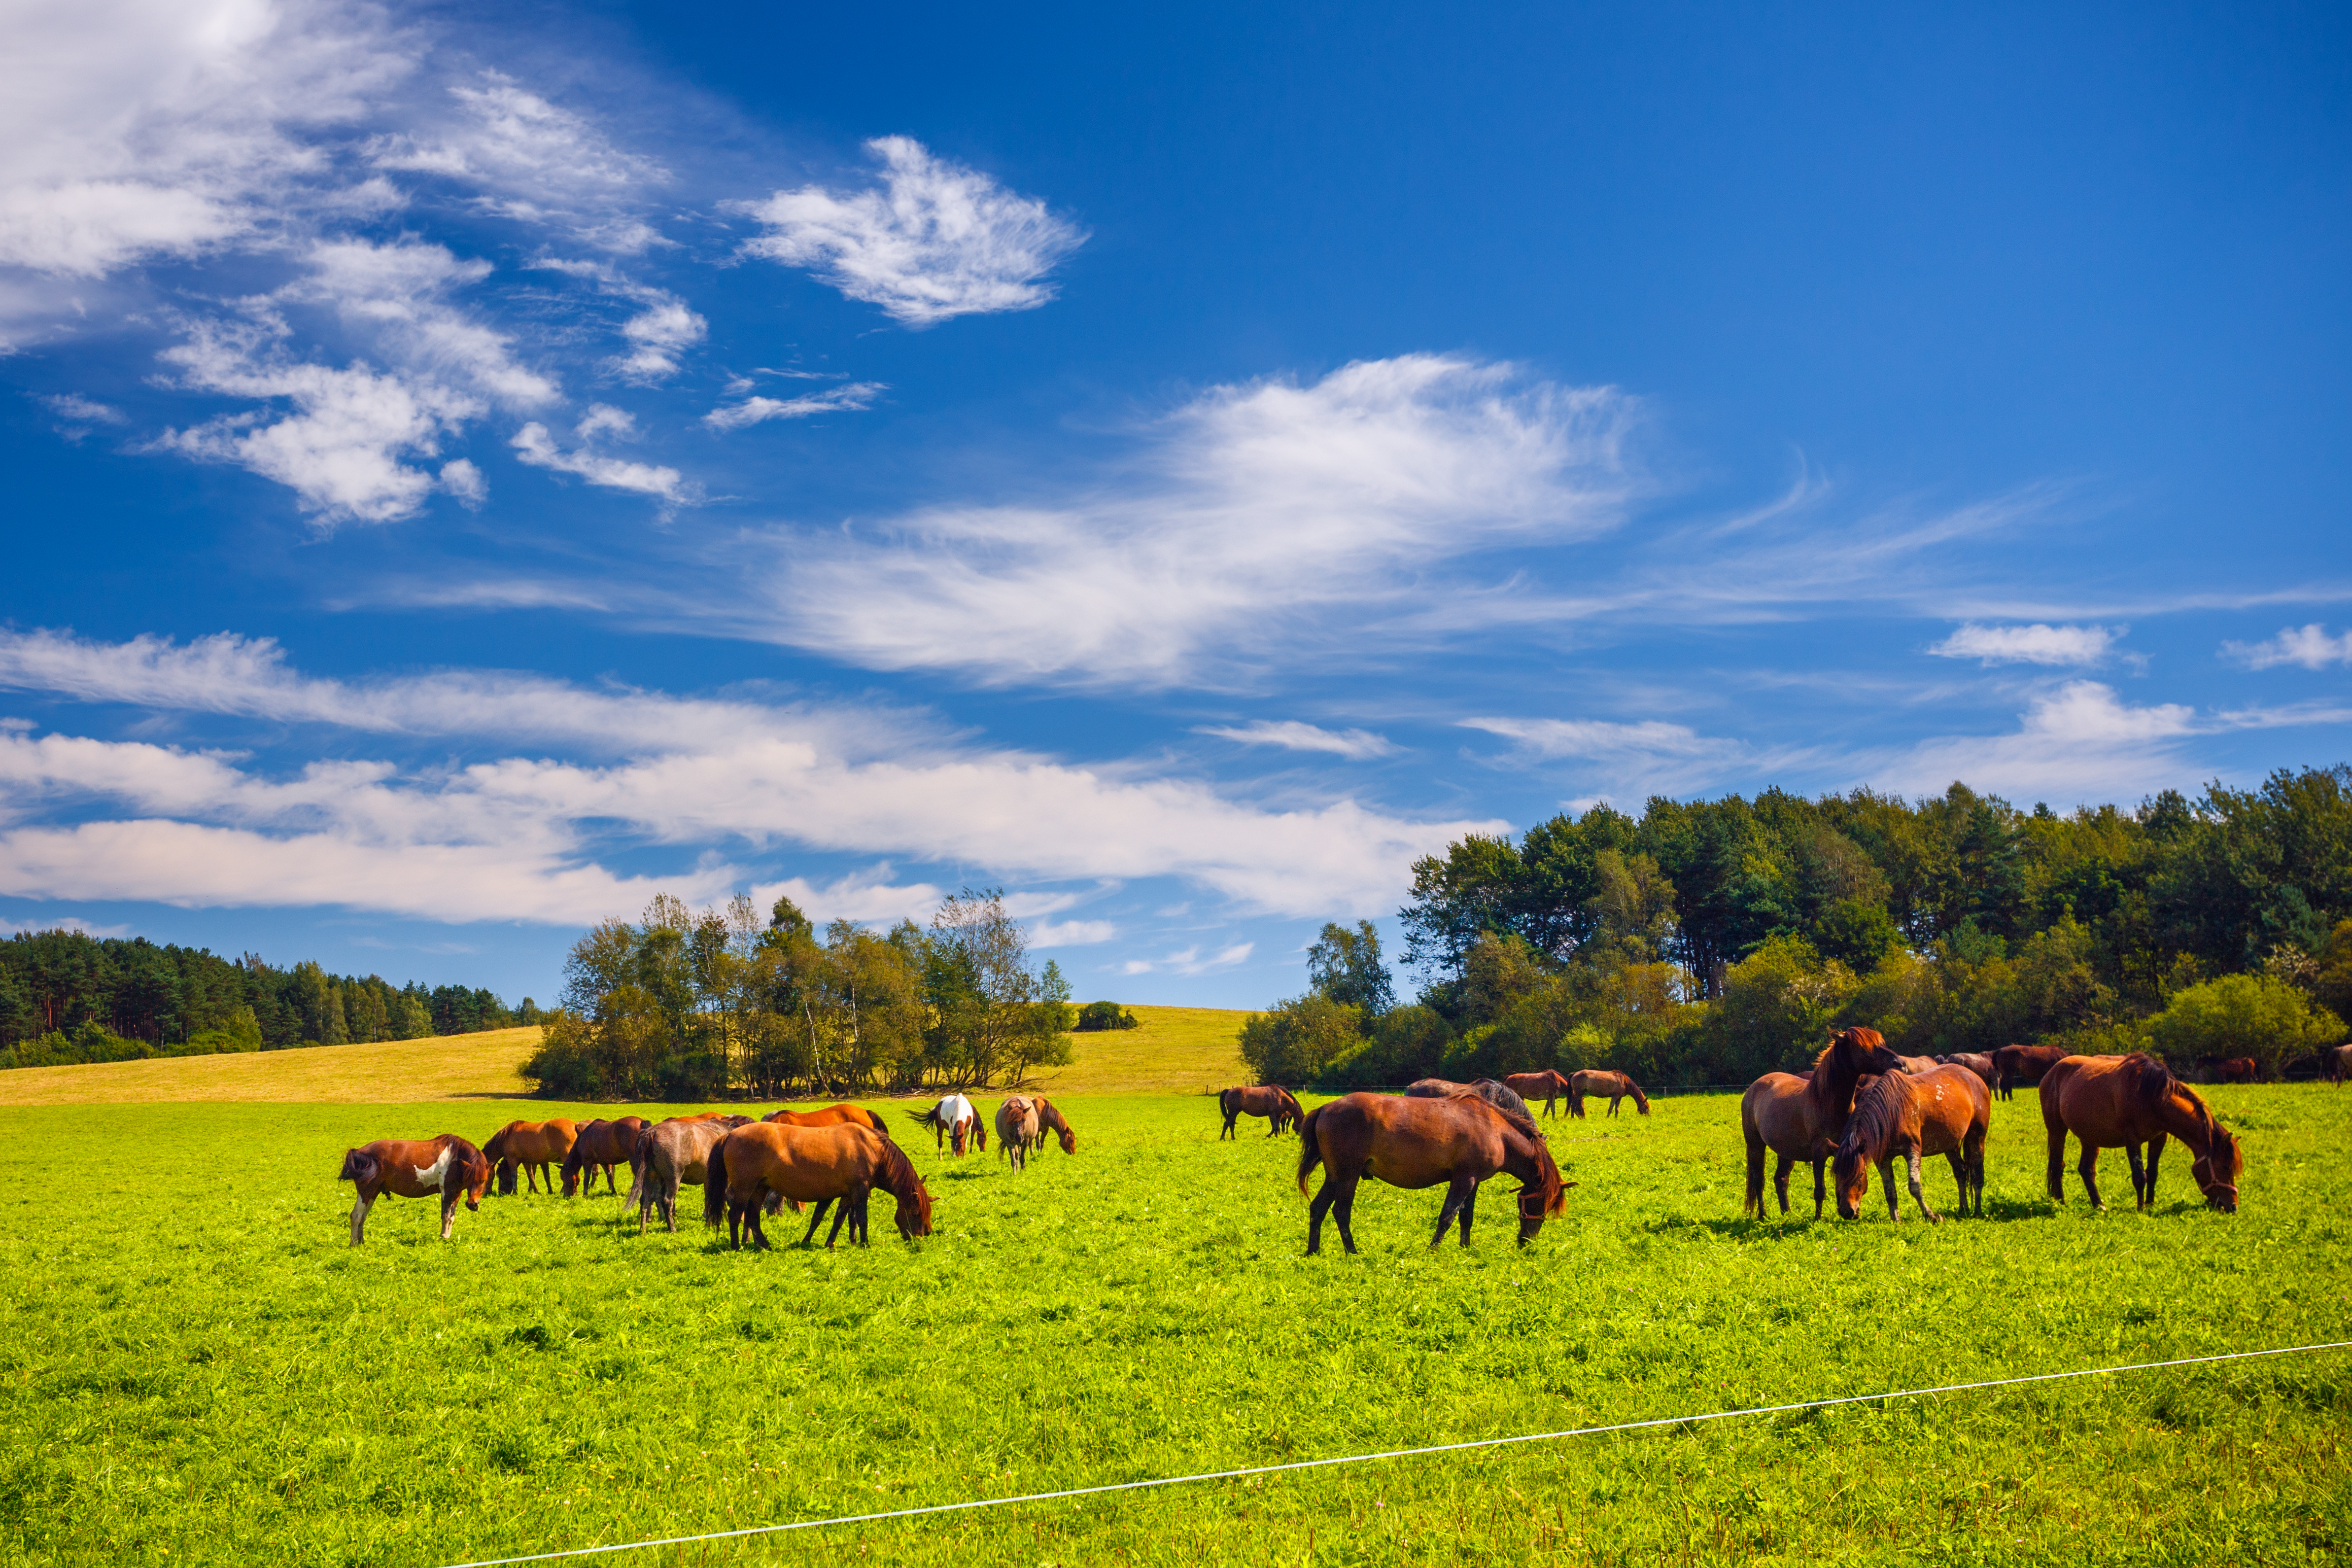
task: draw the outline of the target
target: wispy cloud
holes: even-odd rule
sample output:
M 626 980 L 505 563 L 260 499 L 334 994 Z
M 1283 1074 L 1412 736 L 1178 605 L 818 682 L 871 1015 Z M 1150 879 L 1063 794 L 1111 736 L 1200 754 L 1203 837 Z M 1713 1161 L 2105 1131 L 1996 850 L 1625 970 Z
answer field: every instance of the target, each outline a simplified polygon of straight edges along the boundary
M 1042 201 L 1006 191 L 987 174 L 940 159 L 912 139 L 893 136 L 866 143 L 882 166 L 882 189 L 839 191 L 811 185 L 735 205 L 770 231 L 742 246 L 745 253 L 811 270 L 851 298 L 875 304 L 901 323 L 922 328 L 960 315 L 1032 309 L 1054 298 L 1044 276 L 1087 236 L 1076 225 L 1050 212 Z
M 568 452 L 557 446 L 545 424 L 530 421 L 518 432 L 510 444 L 520 461 L 527 465 L 573 475 L 595 486 L 653 497 L 670 507 L 692 504 L 698 496 L 677 468 L 614 457 L 583 446 Z M 587 443 L 607 434 L 627 435 L 630 426 L 598 417 L 593 409 L 576 433 Z
M 889 389 L 882 382 L 854 382 L 802 397 L 784 399 L 753 396 L 737 403 L 719 406 L 704 415 L 704 423 L 716 430 L 733 431 L 772 420 L 805 418 L 824 413 L 862 411 L 871 406 L 875 399 Z
M 1988 666 L 2011 664 L 2088 667 L 2104 662 L 2126 628 L 2100 625 L 2053 625 L 2045 623 L 1998 626 L 1969 622 L 1927 651 L 1937 656 L 1977 659 Z
M 1193 732 L 1251 746 L 1269 746 L 1290 750 L 1329 753 L 1352 759 L 1362 759 L 1395 754 L 1402 749 L 1381 735 L 1356 727 L 1338 732 L 1301 721 L 1259 720 L 1228 726 L 1196 727 Z
M 2313 622 L 2299 628 L 2284 628 L 2273 638 L 2256 643 L 2223 643 L 2222 653 L 2254 671 L 2290 664 L 2315 671 L 2340 665 L 2352 665 L 2352 629 L 2340 635 L 2330 636 L 2322 623 Z
M 1234 967 L 1246 961 L 1254 950 L 1254 943 L 1245 941 L 1228 946 L 1204 956 L 1199 945 L 1190 946 L 1157 958 L 1129 959 L 1121 964 L 1120 972 L 1128 977 L 1155 972 L 1164 972 L 1191 977 Z
M 1686 726 L 1660 721 L 1620 722 L 1486 716 L 1460 720 L 1461 727 L 1500 736 L 1515 743 L 1514 761 L 1569 764 L 1563 772 L 1582 793 L 1574 801 L 1580 806 L 1604 799 L 1628 808 L 1655 793 L 1671 796 L 1689 793 L 1776 763 L 1788 765 L 1797 760 L 1792 753 L 1776 753 L 1769 761 L 1738 739 L 1704 735 Z
M 1118 926 L 1108 920 L 1074 920 L 1058 922 L 1048 919 L 1036 922 L 1029 929 L 1030 946 L 1039 948 L 1063 947 L 1100 944 L 1113 939 L 1118 934 Z
M 59 417 L 79 423 L 120 424 L 126 422 L 126 416 L 119 410 L 102 402 L 77 394 L 68 393 L 46 397 L 41 400 Z

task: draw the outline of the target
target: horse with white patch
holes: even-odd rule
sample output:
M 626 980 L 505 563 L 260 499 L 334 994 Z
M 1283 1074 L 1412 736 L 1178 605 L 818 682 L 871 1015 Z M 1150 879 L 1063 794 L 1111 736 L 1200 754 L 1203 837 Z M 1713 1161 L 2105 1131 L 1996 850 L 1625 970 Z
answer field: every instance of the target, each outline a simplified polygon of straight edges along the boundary
M 923 1112 L 908 1113 L 915 1124 L 930 1127 L 935 1133 L 935 1149 L 949 1145 L 959 1158 L 965 1154 L 968 1138 L 984 1154 L 987 1147 L 987 1131 L 971 1100 L 960 1092 L 943 1096 L 934 1106 Z
M 414 1198 L 437 1193 L 441 1202 L 441 1238 L 450 1239 L 456 1208 L 461 1197 L 468 1209 L 477 1211 L 491 1179 L 492 1163 L 479 1149 L 460 1136 L 446 1134 L 428 1140 L 383 1139 L 347 1151 L 338 1180 L 354 1182 L 358 1195 L 350 1219 L 352 1246 L 362 1245 L 366 1217 L 376 1198 L 386 1194 Z

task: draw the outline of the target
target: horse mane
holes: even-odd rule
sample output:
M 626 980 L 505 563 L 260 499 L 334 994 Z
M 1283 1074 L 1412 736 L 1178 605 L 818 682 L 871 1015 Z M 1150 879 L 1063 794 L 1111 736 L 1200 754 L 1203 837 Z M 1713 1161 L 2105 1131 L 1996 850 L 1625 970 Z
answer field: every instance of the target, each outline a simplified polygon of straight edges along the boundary
M 1858 1154 L 1873 1164 L 1899 1131 L 1900 1122 L 1909 1100 L 1909 1088 L 1900 1072 L 1868 1074 L 1861 1080 L 1837 1153 L 1841 1160 Z
M 1628 1074 L 1619 1074 L 1636 1103 L 1638 1113 L 1644 1114 L 1648 1113 L 1649 1103 L 1646 1095 L 1638 1083 Z
M 1541 1134 L 1530 1124 L 1525 1130 L 1530 1133 L 1533 1155 L 1537 1171 L 1537 1181 L 1521 1185 L 1520 1195 L 1534 1193 L 1539 1199 L 1542 1213 L 1548 1217 L 1559 1216 L 1565 1208 L 1565 1184 L 1557 1164 Z M 1504 1114 L 1498 1107 L 1490 1107 Z
M 2177 1091 L 2184 1094 L 2210 1121 L 2202 1101 L 2179 1081 L 2164 1061 L 2147 1053 L 2135 1052 L 2126 1058 L 2121 1066 L 2135 1092 L 2144 1103 L 2152 1105 L 2162 1103 Z

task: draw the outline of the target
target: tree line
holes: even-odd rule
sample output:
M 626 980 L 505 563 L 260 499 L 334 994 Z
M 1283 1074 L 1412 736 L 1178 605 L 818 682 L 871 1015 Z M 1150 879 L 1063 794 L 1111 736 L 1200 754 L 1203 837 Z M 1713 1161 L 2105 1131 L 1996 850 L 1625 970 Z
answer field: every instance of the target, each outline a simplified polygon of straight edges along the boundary
M 697 913 L 671 895 L 656 895 L 639 923 L 608 919 L 579 940 L 567 960 L 562 1008 L 547 1016 L 544 1043 L 522 1071 L 545 1096 L 696 1102 L 743 1095 L 763 1098 L 1019 1082 L 1038 1066 L 1069 1061 L 1070 988 L 1055 962 L 1034 968 L 1022 926 L 1005 913 L 1000 891 L 967 889 L 944 900 L 927 927 L 906 920 L 882 934 L 837 919 L 820 929 L 788 898 L 779 898 L 763 916 L 747 895 Z M 1097 1004 L 1093 1027 L 1119 1027 L 1116 1007 L 1104 1022 Z
M 536 1021 L 540 1011 L 529 998 L 512 1011 L 490 990 L 447 985 L 429 988 L 414 980 L 397 988 L 378 976 L 334 976 L 311 960 L 278 969 L 251 952 L 231 961 L 204 949 L 59 930 L 15 935 L 0 945 L 0 1067 L 35 1066 L 378 1041 L 465 1033 Z
M 2352 766 L 2275 772 L 2252 790 L 2212 785 L 2196 800 L 2168 790 L 2134 808 L 2021 809 L 1959 784 L 1916 802 L 1866 790 L 1811 800 L 1776 790 L 1695 803 L 1652 798 L 1639 820 L 1603 806 L 1551 819 L 1517 838 L 1471 835 L 1415 863 L 1411 898 L 1400 912 L 1407 965 L 1423 982 L 1413 1003 L 1398 1006 L 1374 926 L 1328 925 L 1310 954 L 1308 991 L 1244 1025 L 1242 1053 L 1262 1081 L 1349 1087 L 1552 1069 L 1613 1068 L 1654 1083 L 1734 1083 L 1808 1061 L 1830 1028 L 1866 1023 L 1905 1055 L 1989 1051 L 2007 1043 L 2066 1043 L 2086 1051 L 2158 1051 L 2184 1069 L 2206 1058 L 2249 1056 L 2272 1075 L 2344 1039 L 2352 1007 Z

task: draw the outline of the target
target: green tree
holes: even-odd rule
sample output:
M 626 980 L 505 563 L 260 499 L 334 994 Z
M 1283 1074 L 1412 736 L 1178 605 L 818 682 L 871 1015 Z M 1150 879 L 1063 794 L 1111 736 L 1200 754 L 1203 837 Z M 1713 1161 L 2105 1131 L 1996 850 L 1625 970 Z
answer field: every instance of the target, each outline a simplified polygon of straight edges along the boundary
M 1370 920 L 1362 920 L 1353 932 L 1336 923 L 1327 923 L 1307 954 L 1309 989 L 1334 1001 L 1355 1007 L 1366 1019 L 1375 1019 L 1394 1005 L 1392 982 L 1382 958 L 1378 932 Z
M 1239 1036 L 1240 1054 L 1256 1082 L 1268 1084 L 1300 1085 L 1319 1081 L 1328 1067 L 1360 1043 L 1362 1015 L 1357 1007 L 1312 992 L 1245 1019 Z
M 2264 976 L 2234 973 L 2179 992 L 2147 1026 L 2158 1048 L 2176 1062 L 2245 1057 L 2253 1059 L 2265 1076 L 2274 1075 L 2287 1061 L 2345 1039 L 2345 1024 L 2333 1011 L 2315 1006 L 2294 985 Z

